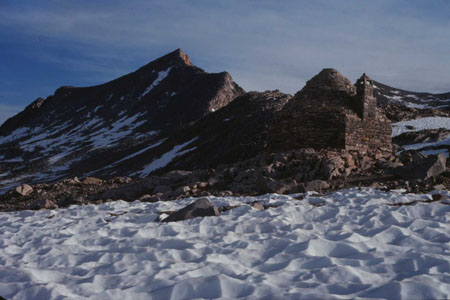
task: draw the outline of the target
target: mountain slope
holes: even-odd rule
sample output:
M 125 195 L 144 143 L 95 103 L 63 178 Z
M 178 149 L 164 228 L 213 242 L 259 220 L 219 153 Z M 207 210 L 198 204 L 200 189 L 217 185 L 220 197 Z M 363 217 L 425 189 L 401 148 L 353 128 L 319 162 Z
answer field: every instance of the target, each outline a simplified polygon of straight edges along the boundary
M 382 105 L 389 104 L 405 106 L 410 108 L 425 109 L 437 109 L 450 110 L 450 92 L 448 93 L 435 94 L 429 93 L 423 93 L 407 91 L 395 88 L 379 82 L 375 81 L 374 84 L 374 94 L 377 98 L 379 104 Z
M 232 79 L 228 72 L 210 74 L 192 65 L 187 55 L 179 49 L 144 66 L 136 71 L 101 85 L 83 88 L 69 87 L 62 87 L 56 90 L 55 94 L 44 99 L 40 98 L 33 102 L 22 112 L 5 122 L 0 128 L 0 176 L 3 184 L 13 177 L 29 182 L 48 181 L 69 176 L 80 175 L 106 166 L 131 154 L 136 147 L 147 147 L 196 122 L 208 114 L 226 105 L 244 92 Z

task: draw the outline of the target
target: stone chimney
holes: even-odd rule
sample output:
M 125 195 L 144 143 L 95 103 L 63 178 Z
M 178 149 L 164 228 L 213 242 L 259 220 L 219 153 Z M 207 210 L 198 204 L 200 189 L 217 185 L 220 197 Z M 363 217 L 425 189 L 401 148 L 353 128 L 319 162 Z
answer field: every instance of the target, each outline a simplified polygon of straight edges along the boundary
M 373 80 L 371 79 L 364 73 L 357 81 L 355 85 L 356 85 L 357 94 L 356 95 L 358 113 L 362 119 L 374 119 L 376 116 L 376 99 L 373 95 Z

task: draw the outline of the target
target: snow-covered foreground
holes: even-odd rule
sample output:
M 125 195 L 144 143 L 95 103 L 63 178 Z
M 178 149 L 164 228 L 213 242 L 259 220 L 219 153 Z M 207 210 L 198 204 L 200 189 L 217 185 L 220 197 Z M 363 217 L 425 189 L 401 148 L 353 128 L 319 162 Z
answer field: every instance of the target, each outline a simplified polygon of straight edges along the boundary
M 10 299 L 148 299 L 235 298 L 258 299 L 331 299 L 335 298 L 440 299 L 450 298 L 450 205 L 440 202 L 422 203 L 406 206 L 392 206 L 388 204 L 430 199 L 430 195 L 403 195 L 399 192 L 382 192 L 372 189 L 350 189 L 319 197 L 310 195 L 301 201 L 289 196 L 267 195 L 256 199 L 281 206 L 260 211 L 245 205 L 226 212 L 219 217 L 198 218 L 182 222 L 165 224 L 154 222 L 158 211 L 175 210 L 191 203 L 193 199 L 169 202 L 149 203 L 119 201 L 96 206 L 92 205 L 49 211 L 25 211 L 0 214 L 0 295 Z M 239 205 L 252 202 L 256 198 L 211 198 L 214 205 Z

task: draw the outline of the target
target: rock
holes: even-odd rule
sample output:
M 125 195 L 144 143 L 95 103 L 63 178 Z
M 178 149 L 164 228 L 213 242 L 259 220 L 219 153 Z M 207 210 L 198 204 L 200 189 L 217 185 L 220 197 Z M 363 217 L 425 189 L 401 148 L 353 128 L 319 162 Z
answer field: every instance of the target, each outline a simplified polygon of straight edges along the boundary
M 197 188 L 201 188 L 202 189 L 208 187 L 209 184 L 206 182 L 199 182 L 195 185 L 197 185 Z
M 220 215 L 218 208 L 212 204 L 209 200 L 205 198 L 201 198 L 193 203 L 170 215 L 166 218 L 160 222 L 172 222 L 185 220 L 190 219 L 197 217 L 216 216 Z
M 118 184 L 128 184 L 132 182 L 132 179 L 129 177 L 116 177 L 112 179 L 112 182 Z
M 187 179 L 192 175 L 192 171 L 176 170 L 172 171 L 171 171 L 165 174 L 164 177 L 166 177 L 173 183 L 177 183 L 183 181 L 183 182 L 186 181 L 187 183 Z
M 155 187 L 154 191 L 155 195 L 157 193 L 163 193 L 163 194 L 170 191 L 171 194 L 172 190 L 170 186 L 166 185 L 157 185 L 159 186 Z
M 148 182 L 144 181 L 140 182 L 128 184 L 107 190 L 100 194 L 95 196 L 96 198 L 101 199 L 117 199 L 133 201 L 146 194 L 150 194 L 152 188 L 151 183 L 146 183 Z
M 432 194 L 432 198 L 434 201 L 447 200 L 448 198 L 448 196 L 444 194 Z
M 201 191 L 198 196 L 202 197 L 206 197 L 211 195 L 211 193 L 207 191 Z
M 226 197 L 233 196 L 233 192 L 228 190 L 224 190 L 226 191 L 220 191 L 218 194 L 219 197 Z
M 87 177 L 82 180 L 83 185 L 84 184 L 89 184 L 93 185 L 102 184 L 103 182 L 103 180 L 93 177 Z
M 380 164 L 380 167 L 384 169 L 394 169 L 400 167 L 402 167 L 404 164 L 402 162 L 398 161 L 387 161 Z
M 353 168 L 349 167 L 345 168 L 345 169 L 343 173 L 343 176 L 346 177 L 350 176 L 352 172 Z
M 256 185 L 256 191 L 261 194 L 268 193 L 274 193 L 283 194 L 288 192 L 293 193 L 298 192 L 303 187 L 297 184 L 296 180 L 289 178 L 284 179 L 278 181 L 268 177 L 262 176 L 257 179 Z
M 176 196 L 182 195 L 190 191 L 191 189 L 190 190 L 189 186 L 182 186 L 178 187 L 173 193 L 173 196 L 178 197 Z
M 28 206 L 28 209 L 34 210 L 45 209 L 54 209 L 58 208 L 58 205 L 53 202 L 53 201 L 46 199 L 39 199 Z
M 143 202 L 152 202 L 152 203 L 156 202 L 161 201 L 161 197 L 160 197 L 156 195 L 152 195 L 154 196 L 147 194 L 139 198 L 140 201 Z
M 276 162 L 287 162 L 288 160 L 288 155 L 284 153 L 282 153 L 278 152 L 280 153 L 275 153 L 274 156 L 273 161 Z
M 263 176 L 259 178 L 258 179 L 256 185 L 256 190 L 257 192 L 262 194 L 267 193 L 278 193 L 283 186 L 281 183 L 273 179 L 268 177 Z
M 307 191 L 311 191 L 322 192 L 322 190 L 329 188 L 329 184 L 325 181 L 319 180 L 314 180 L 307 183 L 306 184 L 305 190 Z
M 446 190 L 446 188 L 443 184 L 440 184 L 433 186 L 433 190 Z
M 260 203 L 256 201 L 252 203 L 252 207 L 258 210 L 263 210 L 265 209 L 263 204 Z
M 20 186 L 16 187 L 15 192 L 16 190 L 16 193 L 22 196 L 26 196 L 32 193 L 33 192 L 33 188 L 29 185 L 27 184 L 23 184 Z
M 58 206 L 63 207 L 65 207 L 71 205 L 80 205 L 85 203 L 85 200 L 83 196 L 79 196 L 69 195 L 71 196 L 62 197 L 58 202 Z
M 445 154 L 440 154 L 436 156 L 435 155 L 426 157 L 417 158 L 411 162 L 405 164 L 404 166 L 396 168 L 392 171 L 394 175 L 404 179 L 416 179 L 427 180 L 432 178 L 435 179 L 446 170 L 446 158 Z
M 422 161 L 422 160 L 427 156 L 415 150 L 409 150 L 407 151 L 402 151 L 399 156 L 400 161 L 404 164 Z

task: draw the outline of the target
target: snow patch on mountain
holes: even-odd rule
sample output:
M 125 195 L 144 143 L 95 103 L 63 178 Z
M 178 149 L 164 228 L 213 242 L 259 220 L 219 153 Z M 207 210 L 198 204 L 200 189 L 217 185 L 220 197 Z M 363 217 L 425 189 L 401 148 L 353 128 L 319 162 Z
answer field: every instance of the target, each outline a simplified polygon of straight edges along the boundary
M 170 71 L 172 68 L 173 67 L 169 67 L 169 68 L 163 71 L 158 72 L 158 76 L 151 85 L 147 87 L 143 93 L 139 96 L 139 99 L 141 99 L 146 95 L 163 80 L 167 77 L 170 72 Z
M 392 136 L 394 137 L 406 132 L 418 131 L 426 129 L 434 129 L 445 128 L 450 129 L 450 118 L 446 117 L 427 117 L 413 120 L 398 122 L 392 124 Z
M 166 166 L 175 158 L 183 155 L 187 153 L 196 149 L 196 146 L 188 149 L 181 150 L 199 138 L 196 137 L 180 145 L 175 146 L 168 152 L 164 154 L 159 158 L 154 160 L 149 164 L 145 166 L 142 170 L 131 174 L 131 176 L 138 175 L 141 177 L 146 177 L 152 172 L 158 169 Z
M 12 141 L 17 140 L 26 136 L 29 135 L 33 134 L 41 130 L 41 127 L 32 128 L 26 127 L 20 127 L 15 130 L 8 135 L 6 136 L 0 136 L 0 144 L 7 143 Z
M 105 147 L 108 147 L 118 142 L 122 139 L 128 136 L 133 133 L 134 129 L 144 124 L 148 120 L 136 121 L 142 114 L 140 113 L 130 117 L 125 116 L 115 122 L 104 128 L 89 135 L 93 148 L 94 149 Z

